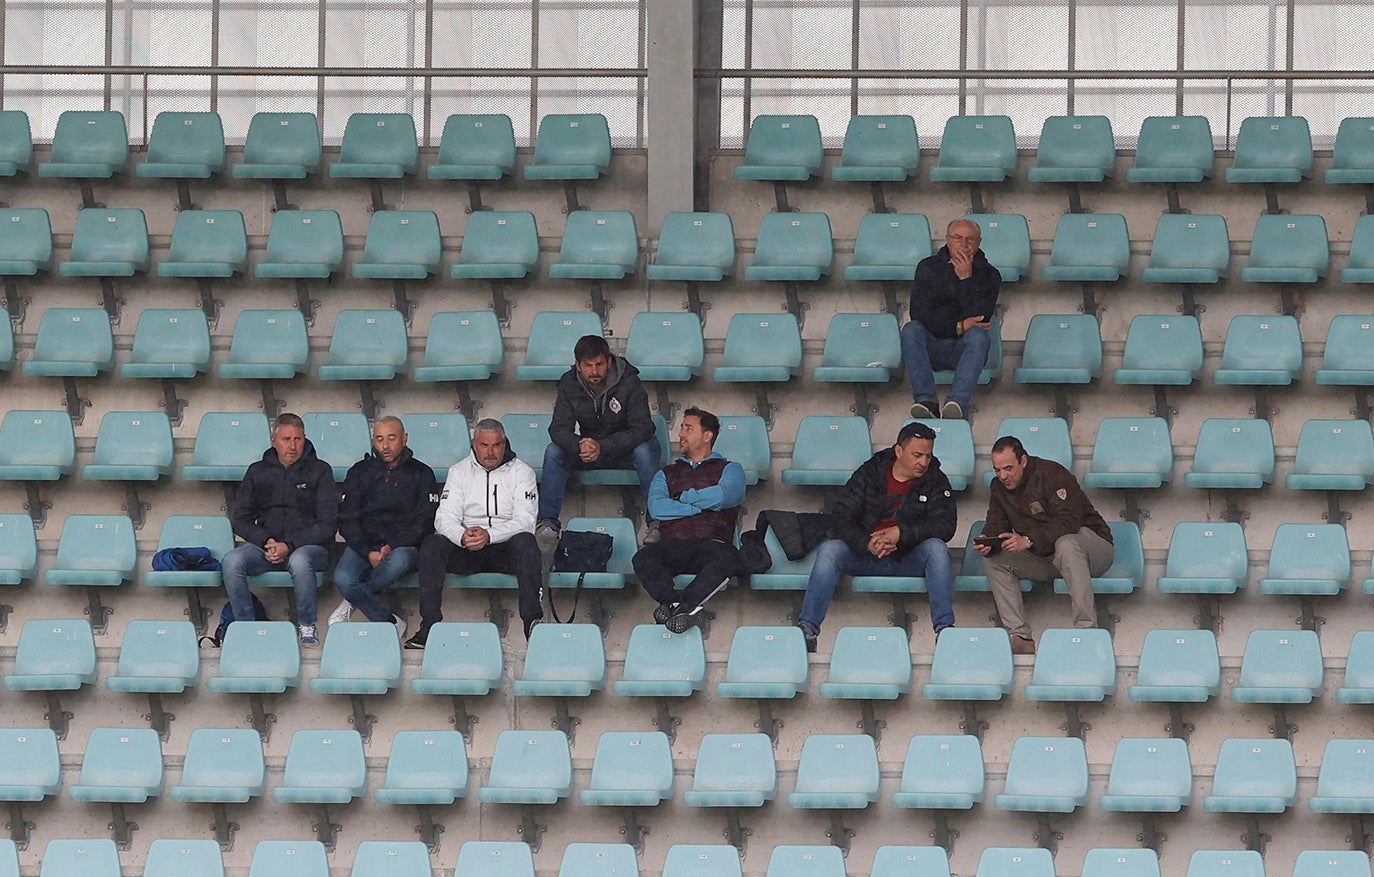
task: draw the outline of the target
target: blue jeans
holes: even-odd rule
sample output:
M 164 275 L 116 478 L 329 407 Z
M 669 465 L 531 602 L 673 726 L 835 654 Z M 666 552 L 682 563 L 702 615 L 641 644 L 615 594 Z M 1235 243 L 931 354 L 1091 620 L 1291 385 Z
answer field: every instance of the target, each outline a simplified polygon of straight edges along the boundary
M 900 331 L 903 362 L 912 392 L 913 401 L 933 406 L 937 398 L 933 371 L 937 370 L 954 369 L 954 379 L 946 398 L 959 404 L 967 414 L 980 372 L 986 364 L 991 344 L 990 331 L 980 328 L 971 328 L 960 337 L 951 339 L 935 338 L 919 321 L 909 321 Z
M 661 466 L 661 446 L 655 436 L 635 447 L 628 459 L 624 456 L 610 458 L 603 456 L 594 463 L 584 463 L 576 456 L 569 458 L 558 444 L 550 442 L 545 451 L 539 490 L 539 505 L 537 515 L 539 520 L 560 518 L 569 472 L 587 469 L 610 469 L 633 468 L 636 472 L 643 494 L 647 498 L 651 481 Z
M 859 575 L 926 577 L 933 628 L 937 630 L 955 624 L 953 608 L 953 583 L 948 546 L 942 540 L 931 538 L 921 542 L 902 558 L 878 558 L 868 553 L 858 554 L 844 540 L 830 539 L 820 544 L 809 579 L 799 620 L 819 630 L 827 613 L 842 574 Z
M 333 579 L 335 587 L 342 597 L 372 622 L 390 622 L 394 614 L 384 607 L 376 595 L 383 591 L 402 576 L 418 569 L 418 547 L 396 547 L 374 568 L 365 556 L 352 548 L 346 546 L 334 570 Z
M 251 576 L 270 571 L 288 571 L 293 583 L 298 625 L 314 626 L 317 621 L 316 574 L 327 570 L 328 552 L 323 546 L 313 545 L 301 546 L 292 551 L 284 563 L 273 564 L 268 561 L 263 547 L 246 543 L 226 553 L 222 558 L 223 578 L 228 597 L 236 620 L 252 620 L 256 617 L 247 580 Z

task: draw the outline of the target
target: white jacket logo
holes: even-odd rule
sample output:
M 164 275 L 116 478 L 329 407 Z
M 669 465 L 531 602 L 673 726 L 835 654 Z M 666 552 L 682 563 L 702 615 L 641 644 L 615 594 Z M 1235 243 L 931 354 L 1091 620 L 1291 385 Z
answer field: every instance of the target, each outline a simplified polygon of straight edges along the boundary
M 608 407 L 612 413 L 618 414 L 622 411 L 622 406 L 619 399 L 613 397 L 609 402 Z

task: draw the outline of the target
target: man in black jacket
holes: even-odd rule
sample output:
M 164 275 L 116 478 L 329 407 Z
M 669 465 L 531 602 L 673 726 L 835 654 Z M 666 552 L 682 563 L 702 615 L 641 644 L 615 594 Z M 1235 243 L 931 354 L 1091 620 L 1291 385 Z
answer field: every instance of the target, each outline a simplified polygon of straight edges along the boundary
M 345 601 L 328 617 L 331 624 L 348 620 L 354 607 L 370 621 L 395 623 L 401 641 L 405 639 L 406 623 L 384 607 L 376 596 L 405 574 L 417 570 L 420 543 L 432 530 L 438 496 L 432 468 L 413 457 L 402 421 L 394 416 L 383 416 L 372 427 L 372 452 L 351 467 L 344 482 L 338 526 L 346 545 L 333 573 L 334 585 Z
M 945 247 L 918 264 L 910 295 L 910 321 L 901 329 L 902 355 L 913 397 L 912 418 L 965 418 L 978 377 L 987 360 L 991 342 L 991 325 L 1000 289 L 1000 272 L 988 262 L 980 248 L 981 230 L 974 221 L 959 218 L 948 225 Z M 943 407 L 937 405 L 934 369 L 954 369 L 954 378 Z
M 816 651 L 819 631 L 842 574 L 925 577 L 935 633 L 954 625 L 952 572 L 947 544 L 957 526 L 957 507 L 948 481 L 933 454 L 935 432 L 925 424 L 911 421 L 902 428 L 893 447 L 877 452 L 853 473 L 830 509 L 832 538 L 820 544 L 810 576 L 798 624 L 803 631 L 808 651 Z
M 317 574 L 327 569 L 328 545 L 335 537 L 340 495 L 329 464 L 319 459 L 305 436 L 303 420 L 293 413 L 282 413 L 272 425 L 271 446 L 258 461 L 249 466 L 237 492 L 232 518 L 233 532 L 246 543 L 226 553 L 222 560 L 223 578 L 235 620 L 252 620 L 256 618 L 247 578 L 272 570 L 288 570 L 293 585 L 301 645 L 317 645 Z
M 634 468 L 646 499 L 651 481 L 659 469 L 662 450 L 655 435 L 646 392 L 633 365 L 613 355 L 604 337 L 590 334 L 579 339 L 574 348 L 574 365 L 560 378 L 549 432 L 551 440 L 545 452 L 539 488 L 536 536 L 545 544 L 555 543 L 561 531 L 560 517 L 568 475 L 574 470 Z

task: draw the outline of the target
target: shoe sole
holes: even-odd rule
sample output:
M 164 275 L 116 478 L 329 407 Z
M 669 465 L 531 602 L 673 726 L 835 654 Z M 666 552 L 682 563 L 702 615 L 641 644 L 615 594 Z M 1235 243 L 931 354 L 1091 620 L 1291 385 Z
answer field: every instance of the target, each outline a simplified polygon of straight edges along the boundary
M 665 624 L 674 613 L 675 604 L 672 606 L 661 604 L 653 611 L 653 619 L 656 624 Z
M 678 612 L 670 616 L 664 623 L 670 632 L 677 634 L 681 634 L 697 624 L 701 617 L 701 613 L 708 602 L 728 586 L 728 578 L 719 583 L 697 606 L 686 612 Z

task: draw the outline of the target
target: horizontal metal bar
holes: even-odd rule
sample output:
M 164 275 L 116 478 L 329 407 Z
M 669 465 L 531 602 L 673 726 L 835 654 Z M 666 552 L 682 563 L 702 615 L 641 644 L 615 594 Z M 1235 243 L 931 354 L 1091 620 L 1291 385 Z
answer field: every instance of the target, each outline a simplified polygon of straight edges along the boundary
M 494 78 L 647 78 L 647 68 L 524 68 L 376 67 L 214 67 L 198 66 L 66 65 L 20 65 L 0 64 L 0 75 L 102 75 L 125 76 L 257 76 L 326 78 L 335 77 L 365 77 L 418 78 L 429 77 L 489 79 Z
M 1243 80 L 1294 81 L 1320 79 L 1374 80 L 1374 70 L 1304 70 L 1282 71 L 1248 70 L 1104 70 L 1079 69 L 1073 71 L 1053 70 L 979 70 L 866 68 L 852 69 L 782 69 L 703 68 L 695 71 L 694 76 L 699 79 L 929 79 L 941 80 L 1012 79 L 1067 80 L 1093 79 L 1182 81 L 1203 80 Z

